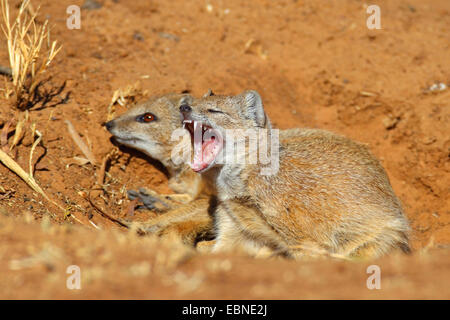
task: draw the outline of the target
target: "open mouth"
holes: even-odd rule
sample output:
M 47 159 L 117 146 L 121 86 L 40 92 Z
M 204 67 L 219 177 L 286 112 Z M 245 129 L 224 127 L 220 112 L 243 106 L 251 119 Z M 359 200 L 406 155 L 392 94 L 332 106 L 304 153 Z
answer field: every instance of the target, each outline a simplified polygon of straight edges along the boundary
M 194 151 L 193 161 L 191 164 L 191 168 L 196 172 L 201 172 L 206 170 L 211 167 L 222 148 L 223 139 L 218 131 L 209 126 L 197 121 L 187 120 L 183 120 L 183 127 L 188 130 L 191 136 L 191 141 Z

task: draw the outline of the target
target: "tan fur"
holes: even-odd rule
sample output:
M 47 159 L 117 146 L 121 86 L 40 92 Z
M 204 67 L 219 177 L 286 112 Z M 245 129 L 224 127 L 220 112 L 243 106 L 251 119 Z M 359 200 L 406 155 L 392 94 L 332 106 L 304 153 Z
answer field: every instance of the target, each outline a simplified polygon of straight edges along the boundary
M 192 245 L 199 239 L 203 239 L 211 237 L 213 226 L 210 211 L 213 192 L 213 188 L 206 183 L 202 176 L 193 172 L 187 164 L 175 165 L 170 158 L 173 147 L 180 141 L 172 141 L 171 136 L 173 131 L 181 126 L 178 104 L 181 98 L 189 98 L 189 95 L 172 93 L 154 98 L 133 107 L 107 124 L 108 129 L 119 143 L 140 150 L 154 159 L 159 160 L 167 169 L 170 175 L 169 185 L 176 193 L 187 194 L 191 200 L 188 204 L 182 205 L 171 204 L 171 209 L 154 219 L 138 225 L 139 229 L 162 236 L 180 236 L 184 243 Z M 137 116 L 150 112 L 157 118 L 149 123 L 141 123 L 136 120 Z M 168 202 L 163 195 L 162 200 Z
M 291 257 L 299 256 L 303 253 L 294 249 L 305 245 L 348 257 L 374 258 L 396 249 L 409 253 L 408 238 L 409 226 L 400 204 L 392 189 L 388 177 L 379 162 L 370 152 L 366 146 L 327 131 L 314 129 L 290 129 L 280 133 L 280 166 L 277 175 L 265 176 L 260 174 L 261 164 L 230 164 L 216 165 L 206 172 L 215 177 L 219 202 L 216 214 L 217 241 L 215 251 L 228 250 L 240 245 L 245 247 L 252 253 L 265 246 Z M 237 96 L 210 96 L 190 101 L 191 112 L 184 118 L 201 122 L 222 132 L 226 129 L 270 128 L 270 122 L 263 110 L 261 100 L 257 92 L 249 91 Z M 224 113 L 210 112 L 211 108 Z

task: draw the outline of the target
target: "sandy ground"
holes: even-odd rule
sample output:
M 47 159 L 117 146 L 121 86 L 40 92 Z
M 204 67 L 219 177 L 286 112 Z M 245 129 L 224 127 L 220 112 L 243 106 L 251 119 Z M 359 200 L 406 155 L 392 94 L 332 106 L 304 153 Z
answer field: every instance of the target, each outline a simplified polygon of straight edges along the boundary
M 35 193 L 19 177 L 0 165 L 0 298 L 276 298 L 291 299 L 314 298 L 450 298 L 450 173 L 450 89 L 430 91 L 432 84 L 450 84 L 450 2 L 446 0 L 376 1 L 381 9 L 382 30 L 367 30 L 366 6 L 360 1 L 178 1 L 103 1 L 100 9 L 82 9 L 81 30 L 69 30 L 66 26 L 66 6 L 73 4 L 83 5 L 83 1 L 41 1 L 41 16 L 49 18 L 53 37 L 64 46 L 49 69 L 53 79 L 47 85 L 56 87 L 66 81 L 66 86 L 55 102 L 68 95 L 67 102 L 30 111 L 30 120 L 43 135 L 42 144 L 37 147 L 34 156 L 36 179 L 50 197 L 66 210 L 62 211 Z M 98 163 L 115 148 L 102 124 L 114 91 L 137 82 L 151 95 L 187 90 L 198 97 L 210 88 L 219 94 L 236 94 L 248 89 L 259 90 L 271 120 L 278 128 L 309 127 L 328 129 L 367 144 L 384 165 L 394 189 L 402 202 L 413 229 L 411 256 L 388 256 L 376 261 L 349 262 L 326 259 L 295 262 L 276 259 L 254 259 L 238 254 L 221 255 L 201 254 L 174 241 L 161 241 L 153 237 L 139 237 L 123 230 L 98 214 L 84 197 L 95 185 L 100 170 L 90 164 L 76 165 L 72 158 L 83 155 L 70 137 L 64 120 L 70 120 L 91 148 Z M 125 191 L 144 186 L 163 193 L 170 193 L 166 176 L 154 162 L 139 153 L 121 148 L 108 169 L 105 194 L 96 193 L 96 202 L 112 216 L 123 217 L 129 205 Z M 27 168 L 32 139 L 29 132 L 11 154 L 23 168 Z M 380 290 L 369 290 L 366 285 L 368 265 L 380 265 L 383 285 Z M 82 290 L 68 290 L 66 268 L 71 265 L 81 266 Z M 18 119 L 18 112 L 1 95 L 0 130 L 11 118 Z M 4 38 L 0 43 L 0 65 L 7 65 L 8 59 Z M 139 221 L 151 218 L 155 213 L 140 210 L 134 214 Z M 13 139 L 15 121 L 8 132 L 8 143 Z M 117 115 L 126 109 L 118 106 Z

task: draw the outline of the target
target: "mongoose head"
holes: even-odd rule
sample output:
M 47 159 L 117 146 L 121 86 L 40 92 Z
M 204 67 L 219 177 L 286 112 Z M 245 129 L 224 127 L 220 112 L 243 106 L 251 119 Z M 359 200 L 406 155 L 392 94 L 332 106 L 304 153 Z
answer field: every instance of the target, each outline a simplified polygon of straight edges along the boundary
M 114 137 L 116 141 L 122 144 L 139 150 L 153 158 L 160 161 L 170 169 L 174 165 L 171 159 L 171 153 L 173 148 L 178 142 L 171 139 L 173 131 L 181 127 L 181 118 L 179 110 L 179 104 L 180 100 L 189 101 L 190 96 L 186 94 L 178 94 L 172 93 L 163 96 L 155 97 L 143 103 L 136 105 L 120 116 L 106 123 L 105 125 L 107 129 Z
M 226 131 L 233 129 L 244 129 L 254 128 L 271 129 L 270 121 L 265 113 L 260 95 L 255 91 L 247 91 L 235 96 L 217 96 L 210 92 L 200 99 L 180 99 L 180 111 L 183 117 L 183 125 L 190 132 L 192 143 L 194 147 L 194 160 L 191 166 L 194 171 L 199 172 L 203 172 L 216 165 L 219 165 L 217 160 L 222 151 L 226 141 Z

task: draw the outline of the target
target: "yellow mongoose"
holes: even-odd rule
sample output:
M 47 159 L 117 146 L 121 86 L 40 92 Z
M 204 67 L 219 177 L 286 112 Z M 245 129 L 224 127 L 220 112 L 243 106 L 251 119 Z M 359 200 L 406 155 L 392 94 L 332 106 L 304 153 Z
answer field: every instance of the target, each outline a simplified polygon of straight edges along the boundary
M 189 95 L 173 93 L 152 98 L 146 102 L 136 105 L 120 116 L 106 123 L 105 126 L 118 142 L 124 145 L 140 150 L 154 159 L 159 160 L 167 169 L 170 175 L 169 185 L 176 193 L 189 194 L 193 201 L 181 206 L 174 208 L 143 224 L 137 226 L 143 231 L 163 236 L 168 235 L 180 236 L 184 243 L 192 245 L 198 240 L 211 238 L 213 228 L 211 213 L 214 207 L 215 198 L 211 194 L 201 175 L 195 173 L 185 164 L 176 165 L 171 159 L 172 148 L 179 142 L 171 140 L 172 131 L 181 127 L 179 108 L 179 100 Z
M 297 257 L 307 253 L 300 249 L 311 248 L 348 257 L 377 257 L 394 249 L 409 252 L 408 238 L 409 226 L 384 170 L 380 164 L 365 146 L 327 131 L 312 129 L 297 129 L 287 130 L 280 136 L 279 145 L 275 144 L 271 148 L 279 154 L 279 164 L 275 174 L 262 174 L 261 163 L 227 161 L 223 146 L 228 147 L 229 129 L 262 129 L 257 142 L 262 143 L 269 141 L 276 135 L 264 110 L 260 95 L 254 91 L 248 91 L 236 96 L 210 96 L 199 99 L 184 96 L 179 102 L 185 128 L 190 132 L 193 145 L 199 147 L 192 166 L 195 171 L 215 177 L 219 203 L 215 212 L 215 221 L 217 232 L 214 251 L 229 250 L 239 245 L 251 253 L 265 246 L 286 256 Z M 209 132 L 209 139 L 201 135 L 200 141 L 194 137 L 199 123 L 204 133 Z M 245 146 L 246 157 L 250 156 L 249 147 Z

